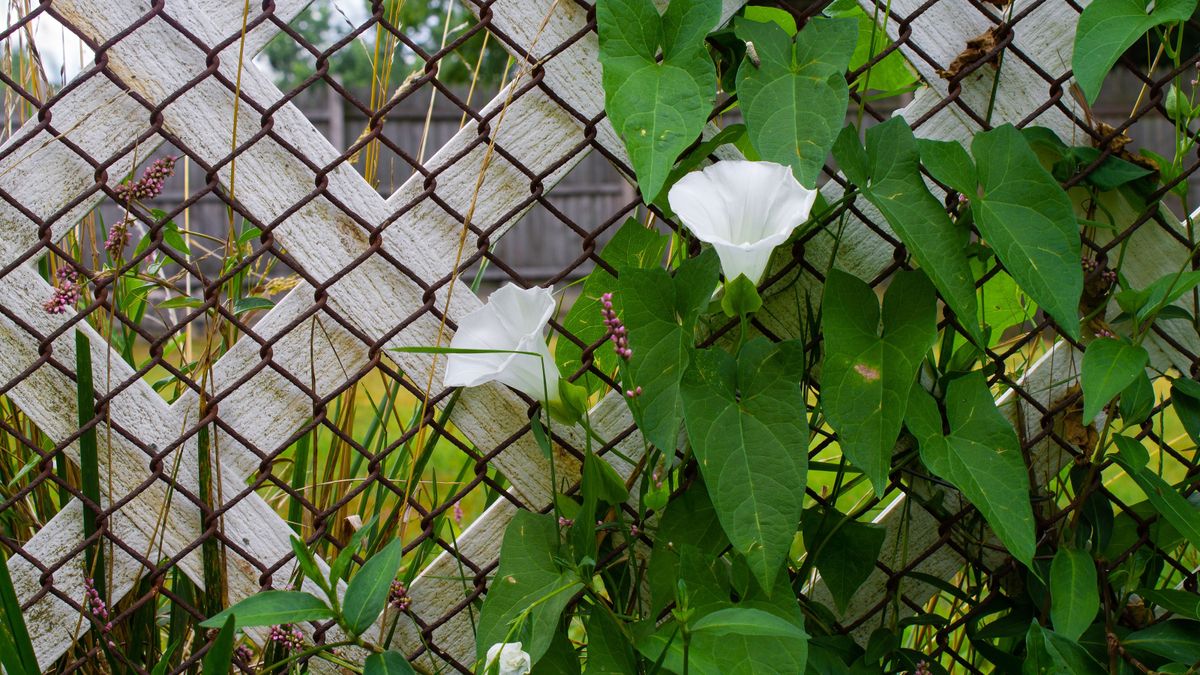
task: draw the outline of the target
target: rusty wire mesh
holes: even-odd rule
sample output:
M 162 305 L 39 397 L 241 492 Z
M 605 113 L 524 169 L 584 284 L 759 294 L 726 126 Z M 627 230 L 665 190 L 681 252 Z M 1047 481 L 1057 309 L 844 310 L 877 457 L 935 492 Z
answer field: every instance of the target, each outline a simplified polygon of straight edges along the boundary
M 549 504 L 525 504 L 492 462 L 531 429 L 527 423 L 505 442 L 485 446 L 461 433 L 439 412 L 455 395 L 436 386 L 425 413 L 408 421 L 389 408 L 382 431 L 364 438 L 344 412 L 368 381 L 395 400 L 423 401 L 426 373 L 402 372 L 390 358 L 385 344 L 423 316 L 444 320 L 436 295 L 455 283 L 464 294 L 481 266 L 522 286 L 562 284 L 606 263 L 600 252 L 605 240 L 628 217 L 647 217 L 639 197 L 630 192 L 602 219 L 579 223 L 561 208 L 552 189 L 561 169 L 592 151 L 630 175 L 618 154 L 597 139 L 603 116 L 579 111 L 545 81 L 547 63 L 595 30 L 591 7 L 581 0 L 558 0 L 587 11 L 587 26 L 558 45 L 539 45 L 540 60 L 493 22 L 494 3 L 469 0 L 470 17 L 444 45 L 418 41 L 410 28 L 389 22 L 387 5 L 377 4 L 329 45 L 312 44 L 268 3 L 250 14 L 245 33 L 276 30 L 311 59 L 314 69 L 273 100 L 256 100 L 219 69 L 216 54 L 242 40 L 242 26 L 224 30 L 222 41 L 209 42 L 188 29 L 170 3 L 154 3 L 137 21 L 101 44 L 60 10 L 61 0 L 45 0 L 13 14 L 0 39 L 14 41 L 37 20 L 55 20 L 77 35 L 94 56 L 73 79 L 52 88 L 34 87 L 19 68 L 0 73 L 13 121 L 1 154 L 0 191 L 10 228 L 31 233 L 0 262 L 0 283 L 9 282 L 0 313 L 10 333 L 29 345 L 33 358 L 9 359 L 1 385 L 0 441 L 10 456 L 0 510 L 0 539 L 11 561 L 23 561 L 37 570 L 37 592 L 21 599 L 29 609 L 49 595 L 70 606 L 97 631 L 119 636 L 142 612 L 177 612 L 204 619 L 203 601 L 179 573 L 181 561 L 213 539 L 264 588 L 287 586 L 286 559 L 258 559 L 248 541 L 226 534 L 222 517 L 252 492 L 292 507 L 285 515 L 310 544 L 331 556 L 346 544 L 362 504 L 386 503 L 385 525 L 405 538 L 406 571 L 410 580 L 438 553 L 454 555 L 461 575 L 462 598 L 441 608 L 414 604 L 406 610 L 422 639 L 408 654 L 419 663 L 429 652 L 453 669 L 468 672 L 473 663 L 439 645 L 438 629 L 459 615 L 476 614 L 497 560 L 466 556 L 459 537 L 488 503 L 504 499 L 521 508 L 547 509 Z M 984 615 L 1009 563 L 961 535 L 979 522 L 970 509 L 936 514 L 942 523 L 933 547 L 909 552 L 906 567 L 881 566 L 889 589 L 860 614 L 835 619 L 833 633 L 869 632 L 896 605 L 921 615 L 951 603 L 956 607 L 947 623 L 908 627 L 928 634 L 929 657 L 968 672 L 982 672 L 960 637 L 962 627 Z M 1008 7 L 972 0 L 957 4 L 994 22 L 994 40 L 947 81 L 947 95 L 910 125 L 917 131 L 945 107 L 987 128 L 989 112 L 972 108 L 960 95 L 960 82 L 1002 60 L 1021 60 L 1043 77 L 1044 104 L 1026 122 L 1053 108 L 1072 119 L 1081 138 L 1111 154 L 1120 152 L 1122 134 L 1137 135 L 1141 120 L 1166 119 L 1164 92 L 1179 73 L 1125 58 L 1126 79 L 1139 89 L 1134 109 L 1103 130 L 1071 100 L 1070 72 L 1046 72 L 1011 42 L 1043 0 Z M 370 334 L 328 300 L 351 269 L 312 271 L 274 236 L 281 224 L 318 198 L 333 202 L 367 243 L 356 260 L 384 261 L 421 289 L 424 300 L 386 335 Z M 492 135 L 505 110 L 442 81 L 441 67 L 484 36 L 514 55 L 509 103 L 537 91 L 573 116 L 579 130 L 573 146 L 531 170 Z M 128 378 L 107 383 L 95 400 L 96 416 L 62 436 L 22 413 L 18 386 L 44 370 L 75 380 L 75 363 L 58 346 L 85 322 L 137 344 Z M 75 589 L 55 584 L 92 541 L 78 537 L 54 559 L 38 559 L 25 545 L 72 498 L 97 513 L 102 541 L 137 561 L 140 579 L 123 600 L 113 599 L 112 628 L 106 630 Z M 1040 314 L 985 355 L 994 391 L 1012 391 L 1036 417 L 1037 433 L 1021 438 L 1025 450 L 1046 445 L 1082 468 L 1096 440 L 1078 432 L 1079 395 L 1050 402 L 1022 389 L 1020 378 L 1029 359 L 1063 336 Z M 161 140 L 192 171 L 188 197 L 154 212 L 136 201 L 126 206 L 149 245 L 125 248 L 118 264 L 96 265 L 106 226 L 91 215 L 74 222 L 100 199 L 122 205 L 118 186 L 132 157 L 138 168 Z M 162 113 L 203 80 L 216 80 L 260 119 L 260 127 L 217 162 L 171 129 Z M 269 220 L 244 205 L 220 180 L 221 171 L 266 138 L 289 150 L 307 170 L 311 192 Z M 203 54 L 212 67 L 192 74 L 187 86 L 148 101 L 109 62 L 108 51 L 152 22 L 168 25 L 180 38 L 170 48 Z M 330 161 L 309 159 L 274 127 L 274 117 L 286 104 L 322 87 L 371 120 L 368 127 Z M 135 140 L 102 157 L 73 142 L 77 129 L 59 124 L 58 106 L 77 88 L 105 78 L 138 103 Z M 488 147 L 518 174 L 529 193 L 496 218 L 477 219 L 438 196 L 439 179 L 472 151 Z M 310 419 L 269 447 L 258 447 L 227 420 L 226 400 L 261 372 L 275 373 L 306 400 Z M 204 514 L 189 546 L 159 558 L 114 534 L 105 524 L 152 485 Z M 381 233 L 391 227 L 422 228 L 405 215 L 432 202 L 467 232 L 463 255 L 453 275 L 424 279 L 385 249 Z M 327 189 L 327 177 L 341 164 L 360 166 L 374 147 L 385 151 L 397 176 L 414 176 L 425 187 L 374 226 Z M 67 450 L 90 428 L 139 450 L 146 467 L 138 491 L 97 505 L 84 494 Z M 207 427 L 250 450 L 257 468 L 241 485 L 226 486 L 219 509 L 172 471 L 172 460 Z M 389 132 L 389 111 L 432 93 L 459 110 L 474 139 L 449 160 L 431 164 L 428 153 L 397 142 Z M 208 391 L 203 415 L 155 442 L 113 420 L 108 406 L 124 393 L 163 376 L 166 399 Z M 416 66 L 404 84 L 373 98 L 343 85 L 328 66 L 367 33 L 392 39 Z M 273 351 L 285 335 L 314 327 L 348 334 L 363 354 L 333 386 L 315 386 L 310 376 L 276 360 Z M 228 226 L 259 231 L 239 244 L 234 264 L 185 254 L 170 244 L 167 222 L 180 220 L 202 200 L 217 200 L 228 208 Z M 554 236 L 569 238 L 574 254 L 552 263 L 557 273 L 530 279 L 493 249 L 509 224 L 533 209 L 557 225 Z M 92 168 L 92 183 L 61 186 L 64 198 L 51 214 L 29 208 L 29 182 L 15 180 L 23 156 L 38 151 L 42 133 Z M 157 261 L 202 302 L 165 313 L 149 328 L 117 303 L 119 276 Z M 70 269 L 86 281 L 82 301 L 49 333 L 10 297 L 24 287 L 15 275 L 30 267 L 52 282 L 57 269 Z M 223 300 L 241 282 L 281 290 L 306 284 L 311 307 L 262 333 L 265 311 L 241 311 Z M 240 339 L 260 356 L 253 368 L 213 387 L 203 379 L 203 366 L 189 366 L 174 343 L 207 335 L 215 359 Z M 367 467 L 352 482 L 332 487 L 294 481 L 297 447 L 324 437 L 339 450 L 325 458 Z M 1102 276 L 1119 244 L 1143 228 L 1163 228 L 1188 258 L 1195 243 L 1167 225 L 1154 205 L 1102 244 L 1085 238 L 1086 257 L 1098 262 L 1086 281 L 1093 296 L 1104 290 Z M 1146 550 L 1195 591 L 1195 561 L 1153 547 L 1146 515 L 1130 509 L 1129 497 L 1100 485 L 1103 498 L 1135 521 L 1137 536 L 1107 570 Z M 809 499 L 871 518 L 899 493 L 923 502 L 929 482 L 909 465 L 897 463 L 886 498 L 866 500 L 810 490 Z M 446 495 L 414 489 L 389 461 L 408 453 L 419 439 L 463 472 L 453 480 L 418 472 Z M 793 244 L 789 260 L 773 269 L 763 286 L 818 288 L 828 262 L 804 255 L 819 229 Z M 949 592 L 909 594 L 911 577 L 925 560 L 948 549 L 971 563 L 959 578 L 942 580 L 970 599 L 965 603 Z M 830 229 L 846 216 L 860 219 L 875 236 L 868 244 L 891 252 L 892 263 L 868 281 L 879 287 L 908 262 L 903 246 L 887 227 L 851 201 L 825 217 Z M 900 49 L 921 70 L 946 68 L 910 37 L 909 25 L 942 0 L 930 0 L 911 13 L 888 16 L 899 39 L 855 74 Z M 1177 478 L 1193 479 L 1200 470 L 1192 447 L 1148 422 L 1142 429 Z M 1039 496 L 1039 534 L 1049 536 L 1078 508 L 1064 479 L 1055 479 Z M 54 661 L 56 672 L 87 670 L 104 652 L 101 642 L 85 637 Z M 604 343 L 584 341 L 554 321 L 555 338 L 583 349 L 584 373 L 611 383 L 610 375 L 593 367 L 590 355 Z M 856 94 L 852 106 L 867 121 L 886 119 L 904 100 L 873 101 Z M 837 459 L 836 435 L 818 428 L 809 452 L 813 461 Z M 1158 336 L 1198 375 L 1198 357 L 1161 329 Z M 825 8 L 819 3 L 782 4 L 801 23 Z M 115 649 L 118 659 L 137 672 L 147 672 L 150 662 Z M 182 672 L 202 659 L 203 649 L 196 646 L 171 672 Z M 1193 157 L 1174 181 L 1187 182 L 1200 165 Z M 650 208 L 658 226 L 679 231 L 678 224 Z M 759 320 L 756 329 L 778 339 L 778 325 Z M 567 452 L 581 459 L 583 450 L 558 437 Z M 843 182 L 832 165 L 821 180 Z M 980 285 L 1001 271 L 993 260 Z M 954 316 L 945 316 L 942 328 L 958 330 Z M 322 640 L 328 626 L 316 625 L 313 639 Z M 719 339 L 733 324 L 714 330 L 709 340 Z M 631 427 L 612 439 L 610 447 L 635 431 Z

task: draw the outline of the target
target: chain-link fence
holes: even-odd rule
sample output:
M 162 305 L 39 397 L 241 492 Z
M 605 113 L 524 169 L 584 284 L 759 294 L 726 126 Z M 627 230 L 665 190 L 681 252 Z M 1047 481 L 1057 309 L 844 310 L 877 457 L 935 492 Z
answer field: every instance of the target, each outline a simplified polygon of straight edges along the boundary
M 584 450 L 582 433 L 558 428 L 553 458 L 539 448 L 528 420 L 532 402 L 498 385 L 457 392 L 440 387 L 444 357 L 401 349 L 446 344 L 460 317 L 478 307 L 481 278 L 560 287 L 591 268 L 608 269 L 602 245 L 627 218 L 679 232 L 675 223 L 630 191 L 612 194 L 604 218 L 573 218 L 555 187 L 590 154 L 631 175 L 622 144 L 604 117 L 593 7 L 579 0 L 374 3 L 358 14 L 339 9 L 313 34 L 303 0 L 256 3 L 102 3 L 91 0 L 15 1 L 8 14 L 3 80 L 9 128 L 0 156 L 0 537 L 42 668 L 59 672 L 123 669 L 145 673 L 166 653 L 170 673 L 196 668 L 210 635 L 196 623 L 261 588 L 287 588 L 297 572 L 289 537 L 297 534 L 320 558 L 331 562 L 365 523 L 377 523 L 358 560 L 397 535 L 406 546 L 401 582 L 373 642 L 401 647 L 423 671 L 471 671 L 475 652 L 472 627 L 496 566 L 502 530 L 516 509 L 548 510 L 554 490 L 573 491 Z M 1112 155 L 1170 176 L 1140 203 L 1084 203 L 1085 316 L 1122 273 L 1134 287 L 1192 264 L 1195 244 L 1186 185 L 1198 166 L 1187 128 L 1168 121 L 1167 89 L 1195 77 L 1195 65 L 1127 54 L 1115 102 L 1129 114 L 1095 118 L 1073 93 L 1068 58 L 1079 7 L 1067 0 L 861 2 L 864 24 L 880 31 L 879 49 L 848 81 L 900 54 L 913 83 L 883 95 L 859 86 L 848 114 L 863 126 L 901 113 L 920 137 L 967 141 L 973 131 L 1005 123 L 1048 127 L 1070 145 L 1098 148 L 1061 181 L 1081 185 Z M 897 626 L 906 644 L 950 670 L 979 673 L 1000 630 L 979 631 L 1004 609 L 1007 560 L 976 514 L 911 461 L 915 450 L 902 443 L 883 499 L 860 482 L 809 490 L 810 504 L 838 509 L 887 531 L 881 560 L 849 606 L 836 614 L 819 579 L 795 578 L 814 635 L 850 635 L 866 645 L 876 628 Z M 1092 462 L 1098 434 L 1081 420 L 1077 347 L 1022 297 L 996 260 L 977 258 L 984 311 L 1018 313 L 983 354 L 963 354 L 964 364 L 982 362 L 1003 411 L 1017 427 L 1037 492 L 1039 535 L 1047 538 L 1084 510 L 1111 507 L 1105 575 L 1154 564 L 1189 590 L 1196 589 L 1195 553 L 1159 536 L 1154 519 L 1113 468 Z M 754 327 L 771 338 L 804 337 L 821 349 L 814 322 L 823 278 L 833 263 L 882 288 L 909 259 L 897 237 L 865 200 L 839 200 L 847 184 L 831 165 L 822 180 L 825 200 L 838 206 L 777 260 L 761 287 L 767 302 Z M 1200 464 L 1160 382 L 1142 432 L 1171 481 L 1195 480 Z M 1151 340 L 1155 372 L 1197 375 L 1197 306 L 1161 325 Z M 598 452 L 629 472 L 642 446 L 619 398 L 597 398 L 591 423 L 607 442 Z M 367 122 L 330 143 L 294 104 L 303 97 L 333 96 Z M 392 113 L 414 103 L 462 117 L 451 138 L 397 137 Z M 534 224 L 557 242 L 533 279 L 518 272 L 500 243 Z M 557 319 L 551 323 L 557 349 L 577 349 L 581 366 L 571 376 L 613 383 L 591 357 L 605 342 L 580 336 Z M 1181 130 L 1155 161 L 1134 153 L 1142 122 Z M 813 467 L 837 465 L 837 436 L 818 428 L 809 451 Z M 236 662 L 248 672 L 274 643 L 253 632 Z M 336 641 L 337 627 L 318 622 L 296 627 L 311 641 Z M 84 55 L 72 77 L 46 74 L 73 49 Z M 823 3 L 782 5 L 800 23 L 828 8 Z M 368 52 L 369 76 L 349 84 L 355 61 Z M 712 119 L 718 127 L 737 113 L 730 99 Z M 42 31 L 62 26 L 56 56 Z M 1091 331 L 1109 330 L 1106 315 L 1091 317 Z M 201 199 L 225 208 L 195 214 Z

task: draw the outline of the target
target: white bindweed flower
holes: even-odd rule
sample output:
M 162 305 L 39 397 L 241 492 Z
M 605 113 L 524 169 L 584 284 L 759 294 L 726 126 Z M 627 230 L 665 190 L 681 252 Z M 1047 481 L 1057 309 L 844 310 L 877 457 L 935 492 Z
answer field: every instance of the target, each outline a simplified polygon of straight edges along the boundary
M 542 288 L 523 289 L 510 283 L 491 294 L 485 306 L 462 317 L 450 344 L 451 349 L 492 350 L 496 352 L 471 354 L 450 353 L 443 382 L 446 387 L 473 387 L 492 381 L 498 381 L 547 404 L 557 402 L 559 398 L 559 373 L 542 334 L 555 309 L 555 302 L 550 290 Z
M 485 671 L 494 665 L 498 666 L 498 675 L 527 675 L 531 670 L 531 659 L 529 654 L 522 650 L 522 642 L 513 643 L 498 643 L 491 646 L 487 651 L 485 667 Z
M 796 228 L 808 219 L 818 191 L 805 188 L 796 180 L 789 167 L 766 161 L 720 161 L 700 171 L 687 174 L 672 187 L 668 195 L 670 206 L 688 230 L 701 241 L 711 244 L 718 253 L 726 280 L 732 282 L 740 273 L 746 276 L 756 284 L 765 272 L 772 250 L 786 240 Z

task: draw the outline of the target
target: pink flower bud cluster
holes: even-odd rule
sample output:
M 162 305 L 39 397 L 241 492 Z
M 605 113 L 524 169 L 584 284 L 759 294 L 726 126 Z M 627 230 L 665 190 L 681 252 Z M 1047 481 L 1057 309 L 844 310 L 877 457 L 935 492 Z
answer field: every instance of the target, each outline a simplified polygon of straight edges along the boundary
M 62 266 L 56 272 L 57 283 L 50 299 L 43 303 L 44 310 L 50 314 L 64 314 L 80 300 L 81 292 L 78 273 L 72 268 L 68 266 Z
M 917 663 L 917 667 L 915 671 L 914 670 L 914 675 L 931 675 L 931 671 L 926 661 L 922 660 Z
M 237 646 L 234 651 L 235 659 L 245 664 L 253 663 L 254 657 L 253 649 L 243 644 Z
M 558 520 L 559 527 L 566 528 L 573 526 L 574 522 L 573 520 L 560 516 Z
M 452 517 L 456 524 L 461 525 L 464 517 L 464 512 L 460 502 L 455 502 L 452 512 Z
M 411 605 L 412 600 L 407 593 L 407 587 L 400 580 L 393 580 L 390 587 L 388 603 L 390 606 L 401 611 L 406 611 Z
M 103 632 L 111 632 L 113 626 L 109 620 L 110 615 L 105 602 L 104 602 L 94 584 L 94 580 L 90 577 L 84 579 L 85 589 L 85 604 L 91 615 L 99 621 L 104 622 Z
M 160 194 L 164 187 L 166 179 L 173 175 L 176 157 L 168 156 L 157 160 L 145 169 L 140 179 L 129 183 L 123 183 L 116 186 L 114 191 L 120 200 L 127 203 L 137 200 L 143 200 L 152 198 Z
M 129 218 L 125 218 L 111 228 L 104 244 L 104 249 L 114 260 L 120 257 L 129 242 L 130 238 L 129 226 L 130 222 Z
M 607 331 L 608 338 L 613 342 L 616 354 L 625 360 L 629 360 L 633 354 L 628 344 L 626 327 L 613 309 L 612 292 L 601 295 L 602 310 L 601 311 Z
M 1101 270 L 1100 276 L 1102 280 L 1110 284 L 1117 282 L 1117 274 L 1115 270 L 1107 268 L 1101 268 L 1100 264 L 1097 260 L 1086 258 L 1081 259 L 1081 266 L 1085 273 L 1091 273 L 1097 270 Z
M 298 651 L 303 645 L 303 635 L 299 629 L 290 624 L 282 624 L 269 627 L 268 640 L 277 644 L 286 651 Z
M 1100 328 L 1095 331 L 1095 337 L 1100 338 L 1115 339 L 1116 335 L 1112 331 L 1105 328 Z
M 628 398 L 636 398 L 643 394 L 643 390 L 641 386 L 638 386 L 633 389 L 627 390 L 625 393 Z

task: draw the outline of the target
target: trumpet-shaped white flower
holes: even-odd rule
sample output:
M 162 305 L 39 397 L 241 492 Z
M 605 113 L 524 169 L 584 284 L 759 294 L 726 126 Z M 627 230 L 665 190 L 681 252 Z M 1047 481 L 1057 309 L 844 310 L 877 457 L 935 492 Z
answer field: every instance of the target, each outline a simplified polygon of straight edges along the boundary
M 491 646 L 486 653 L 485 672 L 495 664 L 498 668 L 499 675 L 527 675 L 531 670 L 531 659 L 529 654 L 522 650 L 522 642 L 513 643 L 498 643 Z
M 557 402 L 559 398 L 559 373 L 542 334 L 555 309 L 555 302 L 550 290 L 542 288 L 523 289 L 510 283 L 491 294 L 486 304 L 462 318 L 450 344 L 451 349 L 496 350 L 489 353 L 449 353 L 443 382 L 446 387 L 471 387 L 494 381 L 498 381 L 545 403 Z
M 672 187 L 668 195 L 670 206 L 688 230 L 701 241 L 711 244 L 717 252 L 727 281 L 732 281 L 741 273 L 757 284 L 765 271 L 773 249 L 784 242 L 796 228 L 808 219 L 818 191 L 805 188 L 795 179 L 790 168 L 773 162 L 720 161 L 700 171 L 687 174 Z

